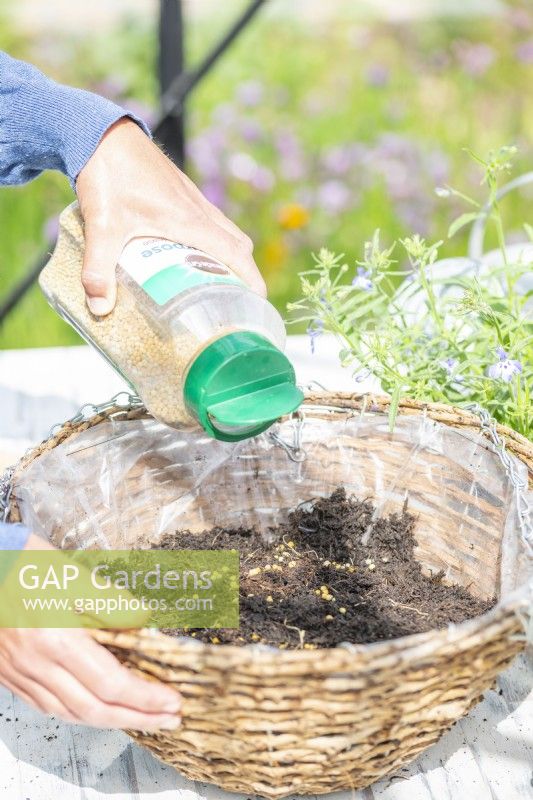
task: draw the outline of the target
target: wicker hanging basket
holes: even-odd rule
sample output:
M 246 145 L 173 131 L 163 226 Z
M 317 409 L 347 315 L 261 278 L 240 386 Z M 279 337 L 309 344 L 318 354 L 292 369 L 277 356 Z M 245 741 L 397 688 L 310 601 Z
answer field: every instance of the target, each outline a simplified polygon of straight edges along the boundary
M 437 740 L 451 725 L 471 708 L 525 644 L 521 615 L 527 595 L 526 586 L 514 602 L 498 603 L 490 613 L 454 627 L 374 644 L 315 650 L 277 650 L 256 645 L 246 647 L 207 645 L 191 639 L 177 639 L 147 630 L 132 632 L 96 631 L 93 636 L 112 651 L 128 667 L 175 686 L 183 696 L 183 725 L 176 731 L 153 734 L 130 732 L 134 738 L 190 779 L 210 782 L 230 791 L 280 798 L 293 794 L 320 794 L 348 788 L 360 789 L 396 771 Z M 143 408 L 127 409 L 118 407 L 80 422 L 66 423 L 47 441 L 24 457 L 14 472 L 10 520 L 20 520 L 16 482 L 34 460 L 87 429 L 100 424 L 110 416 L 135 420 L 147 415 Z M 319 394 L 306 397 L 307 412 L 333 420 L 370 409 L 377 415 L 387 414 L 389 399 L 341 394 Z M 458 430 L 480 432 L 479 416 L 445 405 L 404 401 L 400 404 L 400 417 L 416 415 Z M 438 532 L 479 575 L 494 575 L 496 541 L 472 555 L 462 552 L 451 515 L 449 529 Z M 533 444 L 508 428 L 496 426 L 509 451 L 528 466 L 530 477 L 533 473 Z M 481 494 L 469 498 L 483 515 L 486 498 Z M 331 463 L 331 482 L 343 483 L 342 474 L 335 475 L 336 463 Z M 288 457 L 279 447 L 279 457 Z

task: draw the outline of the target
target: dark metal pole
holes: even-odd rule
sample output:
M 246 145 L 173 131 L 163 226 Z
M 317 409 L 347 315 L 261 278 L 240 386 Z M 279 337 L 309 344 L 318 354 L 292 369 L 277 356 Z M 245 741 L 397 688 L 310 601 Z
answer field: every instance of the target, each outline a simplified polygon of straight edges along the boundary
M 183 73 L 185 60 L 184 51 L 184 26 L 182 0 L 160 0 L 159 29 L 159 47 L 158 70 L 161 98 L 170 87 L 175 79 Z M 170 114 L 157 126 L 157 138 L 167 154 L 178 167 L 183 168 L 185 159 L 184 111 L 182 107 L 178 112 Z
M 161 117 L 154 129 L 155 135 L 158 135 L 159 126 L 163 124 L 165 118 L 174 114 L 180 113 L 183 107 L 183 103 L 189 93 L 209 71 L 253 17 L 268 0 L 252 0 L 242 14 L 196 68 L 188 72 L 184 72 L 177 76 L 161 97 Z
M 24 296 L 38 278 L 40 273 L 50 258 L 50 253 L 48 250 L 42 253 L 34 265 L 27 274 L 20 281 L 8 295 L 6 299 L 0 304 L 0 325 L 5 318 Z M 53 249 L 53 244 L 48 246 Z
M 160 0 L 159 30 L 161 51 L 159 58 L 159 76 L 162 93 L 161 102 L 161 114 L 153 129 L 154 137 L 160 141 L 167 153 L 179 167 L 184 164 L 184 130 L 183 109 L 184 101 L 190 92 L 210 70 L 267 0 L 252 0 L 237 20 L 197 67 L 189 72 L 184 72 L 184 30 L 181 0 Z M 14 308 L 37 279 L 40 272 L 48 260 L 50 254 L 44 253 L 28 273 L 13 290 L 0 307 L 0 325 L 10 311 Z

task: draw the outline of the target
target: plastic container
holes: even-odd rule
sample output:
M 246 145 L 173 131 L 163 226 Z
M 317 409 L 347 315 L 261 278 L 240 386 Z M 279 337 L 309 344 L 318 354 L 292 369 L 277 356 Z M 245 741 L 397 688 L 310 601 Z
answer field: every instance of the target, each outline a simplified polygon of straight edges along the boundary
M 294 369 L 284 354 L 285 330 L 281 317 L 271 304 L 253 292 L 227 267 L 201 251 L 163 239 L 135 238 L 125 247 L 117 267 L 118 294 L 115 310 L 106 317 L 96 317 L 89 311 L 81 281 L 84 242 L 82 218 L 76 203 L 61 213 L 58 243 L 51 259 L 40 275 L 40 285 L 50 304 L 88 342 L 93 345 L 136 391 L 154 417 L 167 425 L 192 429 L 200 425 L 213 437 L 227 441 L 235 441 L 261 433 L 280 416 L 296 409 L 304 397 L 296 386 Z

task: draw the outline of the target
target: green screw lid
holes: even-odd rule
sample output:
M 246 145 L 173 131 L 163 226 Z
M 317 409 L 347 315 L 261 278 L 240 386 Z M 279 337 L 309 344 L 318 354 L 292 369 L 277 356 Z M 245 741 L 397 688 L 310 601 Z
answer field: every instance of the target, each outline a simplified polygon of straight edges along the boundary
M 228 334 L 208 345 L 192 363 L 185 382 L 184 395 L 187 407 L 210 436 L 223 441 L 236 441 L 254 436 L 267 429 L 281 416 L 297 409 L 303 400 L 303 393 L 296 387 L 294 368 L 285 355 L 267 339 L 253 332 L 243 331 Z

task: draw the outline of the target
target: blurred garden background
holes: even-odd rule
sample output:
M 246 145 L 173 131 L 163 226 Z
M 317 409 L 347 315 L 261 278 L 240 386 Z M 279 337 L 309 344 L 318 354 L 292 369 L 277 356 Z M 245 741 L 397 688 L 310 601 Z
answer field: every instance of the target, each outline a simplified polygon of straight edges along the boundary
M 462 211 L 455 198 L 438 197 L 434 188 L 448 183 L 479 196 L 480 171 L 462 149 L 467 147 L 482 154 L 505 143 L 519 146 L 518 171 L 531 169 L 533 120 L 533 12 L 530 0 L 395 3 L 330 0 L 326 3 L 271 0 L 187 102 L 187 170 L 208 197 L 249 234 L 256 244 L 256 259 L 269 285 L 271 299 L 281 311 L 299 295 L 298 272 L 310 264 L 310 253 L 325 245 L 355 261 L 375 227 L 381 229 L 383 243 L 414 232 L 434 240 L 444 238 L 450 221 Z M 0 49 L 30 61 L 56 79 L 104 94 L 152 122 L 157 110 L 157 5 L 153 2 L 118 3 L 113 13 L 98 17 L 98 5 L 58 2 L 54 18 L 54 3 L 0 0 Z M 0 301 L 54 238 L 58 213 L 74 196 L 62 175 L 46 174 L 25 187 L 0 188 Z M 49 309 L 35 286 L 0 328 L 0 347 L 13 348 L 78 343 L 77 335 Z M 193 65 L 243 5 L 241 1 L 190 0 L 187 4 L 187 61 Z M 505 201 L 506 228 L 521 236 L 519 228 L 533 194 L 526 189 Z M 441 249 L 442 256 L 465 252 L 466 229 Z

